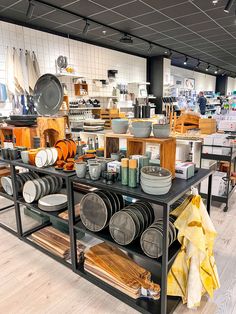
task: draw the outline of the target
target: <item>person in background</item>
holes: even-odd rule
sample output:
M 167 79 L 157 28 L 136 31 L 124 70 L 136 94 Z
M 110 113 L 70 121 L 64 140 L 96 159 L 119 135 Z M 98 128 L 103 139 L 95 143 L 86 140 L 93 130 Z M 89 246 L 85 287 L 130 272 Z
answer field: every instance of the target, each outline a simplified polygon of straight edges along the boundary
M 198 101 L 199 106 L 201 115 L 205 115 L 207 101 L 206 97 L 205 97 L 203 92 L 199 92 L 199 96 Z

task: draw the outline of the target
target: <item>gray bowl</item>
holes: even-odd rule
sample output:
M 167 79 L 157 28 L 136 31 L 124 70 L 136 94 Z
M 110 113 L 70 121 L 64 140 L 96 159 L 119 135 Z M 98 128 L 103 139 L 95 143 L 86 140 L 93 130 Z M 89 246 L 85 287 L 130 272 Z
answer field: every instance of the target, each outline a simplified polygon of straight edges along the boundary
M 144 192 L 151 195 L 163 195 L 169 192 L 170 188 L 171 188 L 171 184 L 167 186 L 161 187 L 151 187 L 141 182 L 141 186 Z
M 112 126 L 112 131 L 116 134 L 123 134 L 127 133 L 128 127 L 129 127 L 128 120 L 121 120 L 115 119 L 111 121 L 113 122 L 112 123 L 111 128 Z
M 168 124 L 162 125 L 158 124 L 154 124 L 153 127 L 153 133 L 154 137 L 159 138 L 165 138 L 169 137 L 170 133 L 170 125 Z
M 135 128 L 145 128 L 152 127 L 152 122 L 150 121 L 136 121 L 132 122 L 132 127 Z
M 146 166 L 142 168 L 141 169 L 141 174 L 142 178 L 150 180 L 158 180 L 162 181 L 164 179 L 169 179 L 172 177 L 172 173 L 167 169 L 156 166 Z
M 151 127 L 146 127 L 144 128 L 131 128 L 131 133 L 135 136 L 133 137 L 140 138 L 146 138 L 150 137 L 151 131 L 152 131 Z

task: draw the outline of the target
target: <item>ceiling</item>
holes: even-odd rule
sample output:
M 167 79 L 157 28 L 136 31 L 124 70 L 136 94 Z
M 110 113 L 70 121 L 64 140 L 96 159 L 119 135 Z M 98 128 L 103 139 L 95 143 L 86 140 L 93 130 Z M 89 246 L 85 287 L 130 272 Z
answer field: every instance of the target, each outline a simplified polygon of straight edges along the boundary
M 200 64 L 200 70 L 205 70 L 208 63 L 215 65 L 209 69 L 209 73 L 214 73 L 217 67 L 236 73 L 236 28 L 235 3 L 228 14 L 223 11 L 228 0 L 218 0 L 217 4 L 213 5 L 212 0 L 99 0 L 36 0 L 32 18 L 27 18 L 26 14 L 28 6 L 28 0 L 0 0 L 0 18 L 26 24 L 32 27 L 47 29 L 56 32 L 70 35 L 76 38 L 113 48 L 144 56 L 166 55 L 170 52 L 165 47 L 179 52 L 173 52 L 171 57 L 173 64 L 184 66 L 185 54 L 197 59 L 188 58 L 187 67 L 194 67 L 198 63 L 197 58 L 205 62 Z M 125 32 L 138 37 L 133 37 L 133 44 L 125 44 L 118 42 L 122 35 L 120 32 Z M 85 20 L 77 15 L 90 18 L 88 33 L 83 35 Z M 38 2 L 42 2 L 62 8 L 65 12 Z M 164 47 L 154 46 L 155 43 Z M 75 15 L 70 14 L 69 12 L 75 13 Z

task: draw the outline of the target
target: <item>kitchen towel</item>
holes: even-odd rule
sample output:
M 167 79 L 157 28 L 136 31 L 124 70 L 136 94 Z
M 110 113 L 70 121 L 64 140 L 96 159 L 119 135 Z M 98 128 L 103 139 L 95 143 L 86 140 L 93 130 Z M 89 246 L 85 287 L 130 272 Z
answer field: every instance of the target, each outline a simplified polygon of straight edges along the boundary
M 25 51 L 21 49 L 20 52 L 20 60 L 23 76 L 23 81 L 24 79 L 23 86 L 24 92 L 28 93 L 29 95 L 29 87 L 28 72 L 26 62 L 26 55 Z
M 5 66 L 6 79 L 6 83 L 8 91 L 8 97 L 11 98 L 10 95 L 14 95 L 15 93 L 14 75 L 14 70 L 13 53 L 13 49 L 9 47 L 7 47 L 6 61 Z

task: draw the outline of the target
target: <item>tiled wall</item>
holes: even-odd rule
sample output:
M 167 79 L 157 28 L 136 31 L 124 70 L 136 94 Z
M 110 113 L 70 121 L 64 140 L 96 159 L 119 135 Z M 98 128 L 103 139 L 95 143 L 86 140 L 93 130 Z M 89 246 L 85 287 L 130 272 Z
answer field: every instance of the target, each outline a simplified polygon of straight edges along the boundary
M 118 69 L 117 81 L 124 83 L 146 81 L 146 59 L 85 43 L 38 31 L 12 24 L 0 21 L 0 82 L 5 83 L 5 66 L 6 46 L 20 48 L 36 51 L 35 52 L 38 58 L 41 74 L 48 73 L 55 73 L 55 60 L 60 55 L 64 55 L 68 57 L 70 63 L 80 75 L 85 77 L 89 85 L 89 91 L 91 96 L 110 96 L 112 93 L 112 84 L 104 88 L 98 93 L 91 93 L 91 83 L 93 79 L 107 79 L 107 69 Z M 11 108 L 11 104 L 0 104 L 0 113 L 10 112 Z M 73 94 L 73 86 L 70 78 L 63 79 L 63 82 L 67 83 L 69 88 L 69 94 Z M 103 102 L 108 100 L 106 98 L 102 98 Z

